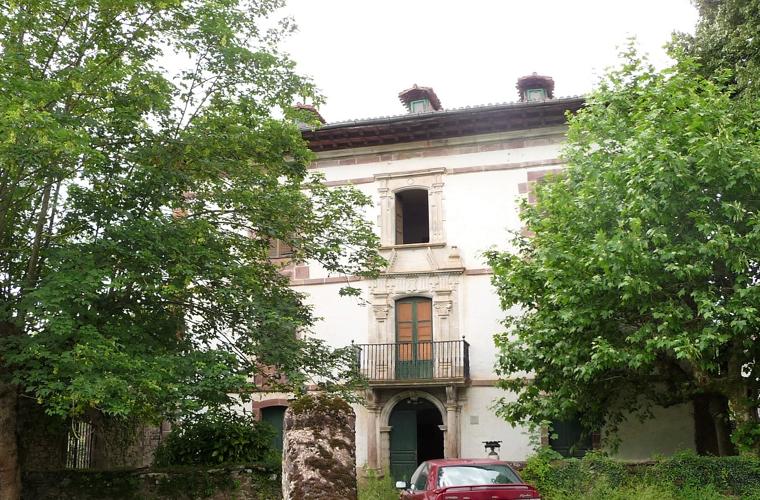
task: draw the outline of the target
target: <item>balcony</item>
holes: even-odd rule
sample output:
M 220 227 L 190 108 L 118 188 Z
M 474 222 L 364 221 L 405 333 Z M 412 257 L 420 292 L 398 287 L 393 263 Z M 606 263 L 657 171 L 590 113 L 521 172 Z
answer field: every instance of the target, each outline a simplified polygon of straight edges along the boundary
M 469 345 L 464 339 L 454 341 L 429 341 L 374 344 L 356 344 L 361 374 L 368 380 L 370 386 L 376 386 L 463 385 L 469 380 Z

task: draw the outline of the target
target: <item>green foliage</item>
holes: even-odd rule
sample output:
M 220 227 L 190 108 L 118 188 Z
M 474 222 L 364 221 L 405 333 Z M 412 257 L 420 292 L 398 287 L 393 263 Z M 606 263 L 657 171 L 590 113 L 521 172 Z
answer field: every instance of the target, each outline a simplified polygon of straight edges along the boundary
M 541 450 L 530 457 L 521 475 L 525 481 L 537 487 L 545 500 L 639 499 L 690 500 L 741 498 L 752 499 L 760 497 L 760 484 L 758 480 L 760 473 L 760 464 L 756 457 L 701 457 L 691 453 L 680 453 L 671 458 L 662 458 L 652 465 L 627 465 L 593 452 L 582 459 L 557 459 L 550 451 Z
M 698 456 L 691 452 L 684 452 L 675 455 L 671 458 L 658 460 L 656 464 L 647 470 L 647 476 L 654 482 L 672 484 L 677 487 L 694 488 L 708 484 L 720 491 L 729 492 L 744 498 L 760 498 L 760 458 L 748 455 L 728 457 Z
M 680 34 L 677 41 L 702 62 L 702 73 L 709 77 L 720 76 L 728 70 L 737 87 L 737 92 L 750 99 L 757 99 L 760 95 L 760 40 L 757 35 L 760 30 L 760 0 L 694 0 L 700 12 L 700 18 L 694 36 Z
M 374 470 L 365 470 L 365 477 L 359 481 L 358 490 L 358 500 L 397 500 L 399 497 L 399 490 L 396 489 L 391 475 L 387 472 L 380 478 Z
M 170 469 L 124 470 L 111 471 L 71 470 L 49 471 L 28 473 L 25 478 L 26 494 L 31 498 L 54 498 L 62 500 L 101 500 L 105 498 L 116 500 L 186 500 L 212 497 L 229 499 L 246 498 L 262 500 L 272 500 L 281 498 L 281 486 L 279 476 L 268 469 L 253 467 L 244 469 L 221 467 L 179 467 Z
M 602 484 L 615 488 L 623 484 L 627 477 L 627 472 L 623 464 L 608 458 L 601 454 L 592 452 L 586 454 L 583 459 L 564 459 L 548 447 L 539 448 L 538 452 L 527 459 L 526 466 L 521 472 L 523 480 L 536 486 L 542 493 L 581 492 L 589 489 L 589 485 Z
M 524 467 L 521 472 L 522 478 L 527 482 L 535 484 L 546 485 L 555 477 L 556 473 L 552 464 L 562 459 L 561 455 L 549 447 L 544 446 L 538 448 L 535 454 L 529 456 Z
M 250 394 L 253 377 L 264 365 L 275 368 L 272 377 L 286 391 L 322 380 L 330 390 L 349 389 L 356 377 L 353 349 L 332 349 L 309 333 L 316 319 L 301 294 L 291 289 L 279 266 L 267 259 L 270 240 L 280 239 L 293 247 L 295 261 L 313 261 L 334 274 L 372 276 L 380 264 L 376 236 L 362 214 L 371 201 L 354 188 L 330 189 L 308 169 L 312 156 L 301 136 L 291 105 L 297 100 L 319 100 L 310 81 L 298 74 L 293 63 L 277 46 L 294 27 L 289 19 L 273 22 L 281 0 L 188 0 L 109 2 L 42 0 L 0 3 L 0 350 L 3 354 L 0 383 L 13 383 L 55 415 L 80 415 L 92 408 L 109 415 L 159 419 L 230 403 L 229 393 Z M 162 69 L 171 59 L 172 72 Z
M 502 399 L 498 413 L 509 421 L 539 423 L 580 415 L 583 427 L 613 432 L 624 418 L 650 418 L 652 405 L 669 405 L 689 401 L 697 394 L 720 394 L 729 400 L 744 447 L 759 449 L 757 407 L 760 388 L 760 345 L 755 337 L 760 325 L 760 195 L 760 101 L 732 100 L 732 89 L 699 76 L 695 62 L 676 52 L 677 63 L 659 74 L 630 49 L 621 67 L 608 75 L 587 99 L 586 107 L 570 119 L 565 172 L 537 186 L 537 204 L 522 206 L 521 218 L 533 237 L 516 236 L 512 242 L 516 252 L 489 252 L 489 260 L 504 310 L 519 306 L 520 314 L 506 319 L 507 332 L 496 336 L 501 387 L 517 392 L 517 398 Z M 515 379 L 514 373 L 534 373 L 532 380 Z
M 188 466 L 232 464 L 262 464 L 274 470 L 280 467 L 280 455 L 271 445 L 275 432 L 270 425 L 264 422 L 254 421 L 250 415 L 237 413 L 230 411 L 217 410 L 210 413 L 204 413 L 187 418 L 177 424 L 169 435 L 160 445 L 155 456 L 155 465 L 159 467 L 176 466 Z
M 547 500 L 708 500 L 729 500 L 734 497 L 727 496 L 712 487 L 699 487 L 678 489 L 665 485 L 635 484 L 617 487 L 613 487 L 603 483 L 599 483 L 587 491 L 580 493 L 567 493 L 561 492 L 543 496 Z

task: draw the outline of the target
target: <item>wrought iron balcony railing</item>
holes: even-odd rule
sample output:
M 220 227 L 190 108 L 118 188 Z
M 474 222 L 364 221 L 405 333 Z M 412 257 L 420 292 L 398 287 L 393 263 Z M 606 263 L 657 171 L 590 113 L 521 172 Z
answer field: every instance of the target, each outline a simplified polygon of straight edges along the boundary
M 469 378 L 469 345 L 464 339 L 454 341 L 429 341 L 374 344 L 356 344 L 359 366 L 362 375 L 367 378 L 370 384 L 401 383 L 408 381 L 458 381 L 463 382 Z

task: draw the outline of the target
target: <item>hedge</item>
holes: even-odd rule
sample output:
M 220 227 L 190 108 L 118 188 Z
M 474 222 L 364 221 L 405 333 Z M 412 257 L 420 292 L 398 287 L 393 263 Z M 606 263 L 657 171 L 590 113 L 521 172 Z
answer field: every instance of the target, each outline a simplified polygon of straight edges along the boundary
M 760 458 L 752 456 L 717 457 L 699 456 L 692 452 L 682 452 L 666 458 L 660 458 L 651 462 L 634 464 L 617 461 L 595 452 L 589 453 L 582 459 L 559 459 L 555 452 L 544 449 L 529 458 L 521 474 L 526 482 L 533 483 L 547 500 L 573 498 L 642 498 L 646 489 L 655 499 L 659 494 L 663 498 L 685 499 L 720 498 L 740 498 L 750 500 L 760 500 Z

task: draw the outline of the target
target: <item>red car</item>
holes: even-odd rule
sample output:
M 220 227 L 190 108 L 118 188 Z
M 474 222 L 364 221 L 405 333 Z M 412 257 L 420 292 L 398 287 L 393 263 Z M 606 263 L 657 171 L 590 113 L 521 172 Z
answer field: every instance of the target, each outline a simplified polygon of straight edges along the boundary
M 524 483 L 519 476 L 506 462 L 488 459 L 439 459 L 423 462 L 411 476 L 409 485 L 403 481 L 396 482 L 396 487 L 401 489 L 400 499 L 415 500 L 540 500 L 541 496 L 535 488 Z

